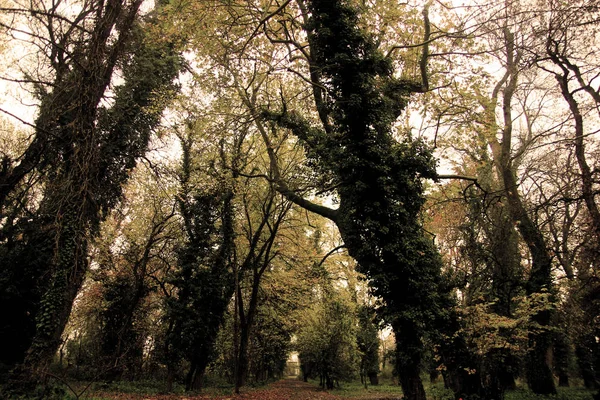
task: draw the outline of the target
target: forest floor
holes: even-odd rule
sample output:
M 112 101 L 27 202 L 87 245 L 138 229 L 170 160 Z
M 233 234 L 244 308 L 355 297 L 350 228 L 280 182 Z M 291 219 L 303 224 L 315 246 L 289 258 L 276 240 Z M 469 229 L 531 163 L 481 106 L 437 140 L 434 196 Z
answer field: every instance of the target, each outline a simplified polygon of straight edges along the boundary
M 79 400 L 399 400 L 403 398 L 401 389 L 398 385 L 391 382 L 382 382 L 377 386 L 370 386 L 367 390 L 358 382 L 343 382 L 341 387 L 330 391 L 322 390 L 315 381 L 307 383 L 301 381 L 296 378 L 288 378 L 259 387 L 243 387 L 240 395 L 234 395 L 232 387 L 207 387 L 203 392 L 195 394 L 159 394 L 157 390 L 150 385 L 129 385 L 117 384 L 111 387 L 93 385 L 81 393 L 83 387 L 75 386 L 74 391 L 80 393 L 79 397 L 67 397 Z M 506 393 L 506 400 L 538 400 L 542 399 L 565 400 L 592 400 L 594 392 L 581 387 L 559 388 L 557 396 L 547 397 L 537 396 L 525 388 L 520 388 Z M 454 399 L 452 392 L 444 388 L 442 381 L 434 384 L 425 381 L 428 399 L 435 400 Z
M 400 400 L 402 396 L 396 393 L 383 393 L 377 390 L 364 390 L 359 393 L 354 392 L 351 394 L 336 394 L 322 390 L 312 383 L 306 383 L 294 378 L 287 378 L 259 388 L 243 388 L 240 395 L 235 395 L 231 394 L 227 395 L 203 394 L 191 395 L 159 394 L 151 395 L 139 393 L 131 393 L 95 391 L 81 397 L 90 400 L 212 400 L 350 400 Z

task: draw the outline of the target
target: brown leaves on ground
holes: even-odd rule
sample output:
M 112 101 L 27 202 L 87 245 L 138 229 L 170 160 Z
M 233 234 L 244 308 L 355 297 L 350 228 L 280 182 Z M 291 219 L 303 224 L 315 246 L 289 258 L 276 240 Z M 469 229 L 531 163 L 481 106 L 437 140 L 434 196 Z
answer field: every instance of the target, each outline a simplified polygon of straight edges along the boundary
M 241 395 L 224 395 L 218 396 L 202 394 L 196 395 L 149 395 L 114 393 L 94 393 L 93 398 L 96 399 L 127 400 L 345 400 L 349 398 L 332 394 L 322 390 L 309 383 L 302 382 L 295 379 L 284 379 L 262 388 L 242 390 Z

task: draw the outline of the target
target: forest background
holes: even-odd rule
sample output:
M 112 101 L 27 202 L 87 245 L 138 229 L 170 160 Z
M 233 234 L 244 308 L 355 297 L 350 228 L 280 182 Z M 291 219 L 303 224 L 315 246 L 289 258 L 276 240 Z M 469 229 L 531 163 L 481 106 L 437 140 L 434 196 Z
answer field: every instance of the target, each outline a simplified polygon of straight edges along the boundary
M 0 378 L 3 396 L 10 398 L 66 396 L 58 387 L 73 382 L 155 381 L 168 393 L 181 385 L 191 391 L 226 381 L 237 394 L 244 386 L 282 377 L 291 351 L 298 352 L 302 376 L 329 389 L 359 377 L 365 386 L 377 384 L 381 368 L 389 364 L 406 400 L 424 400 L 438 395 L 426 391 L 424 380 L 438 381 L 450 399 L 500 399 L 520 385 L 543 398 L 557 395 L 557 387 L 584 386 L 589 399 L 599 386 L 599 280 L 600 210 L 597 205 L 599 88 L 598 33 L 600 11 L 598 1 L 522 0 L 472 2 L 360 0 L 211 1 L 73 0 L 0 1 L 0 29 L 5 97 L 0 133 Z

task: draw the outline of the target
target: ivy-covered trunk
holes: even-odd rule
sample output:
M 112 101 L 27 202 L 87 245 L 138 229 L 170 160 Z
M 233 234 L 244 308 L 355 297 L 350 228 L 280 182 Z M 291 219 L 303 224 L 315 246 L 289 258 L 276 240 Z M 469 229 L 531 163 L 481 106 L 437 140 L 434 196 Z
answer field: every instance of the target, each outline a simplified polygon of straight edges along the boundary
M 420 376 L 422 357 L 422 347 L 421 338 L 415 330 L 413 321 L 407 321 L 403 323 L 394 324 L 393 329 L 396 340 L 396 370 L 405 398 L 417 400 L 426 400 L 427 399 Z
M 33 296 L 22 300 L 34 304 L 28 319 L 35 322 L 35 328 L 27 339 L 27 351 L 22 364 L 13 370 L 10 379 L 15 387 L 32 385 L 47 378 L 47 368 L 57 350 L 74 301 L 88 269 L 88 244 L 95 236 L 103 219 L 120 198 L 122 187 L 139 157 L 145 153 L 152 129 L 159 123 L 164 105 L 154 106 L 158 96 L 173 92 L 173 80 L 179 72 L 179 58 L 172 42 L 148 42 L 138 22 L 138 11 L 141 1 L 135 1 L 115 11 L 110 4 L 98 12 L 98 20 L 87 48 L 81 48 L 80 60 L 73 61 L 76 65 L 57 72 L 56 83 L 51 92 L 42 97 L 39 116 L 36 122 L 36 140 L 51 137 L 36 165 L 45 180 L 39 208 L 28 224 L 37 229 L 37 234 L 15 238 L 23 244 L 9 249 L 11 263 L 6 269 L 25 269 L 35 274 Z M 101 102 L 118 61 L 122 61 L 123 84 L 114 88 L 114 101 L 109 109 L 103 108 Z M 119 21 L 119 36 L 114 40 L 106 33 Z M 133 46 L 133 56 L 125 57 L 126 46 Z M 29 253 L 36 254 L 36 259 L 30 258 Z
M 333 210 L 307 202 L 280 182 L 278 189 L 291 200 L 334 221 L 351 256 L 357 260 L 360 272 L 364 273 L 374 294 L 383 300 L 384 306 L 379 310 L 383 318 L 394 327 L 397 342 L 398 368 L 406 399 L 425 400 L 425 395 L 419 375 L 424 350 L 422 339 L 434 332 L 436 323 L 450 307 L 449 298 L 440 292 L 441 260 L 432 240 L 423 230 L 420 219 L 420 212 L 424 202 L 422 179 L 435 177 L 435 163 L 430 150 L 423 142 L 414 139 L 406 132 L 399 140 L 392 132 L 395 121 L 404 110 L 412 93 L 427 91 L 426 67 L 428 48 L 425 44 L 420 65 L 422 81 L 416 82 L 395 78 L 392 61 L 381 53 L 371 35 L 363 30 L 357 11 L 350 2 L 342 0 L 313 0 L 299 3 L 305 15 L 310 54 L 309 60 L 314 98 L 321 124 L 319 128 L 295 112 L 263 113 L 264 117 L 293 132 L 306 146 L 310 165 L 323 174 L 324 187 L 334 187 L 339 201 L 339 209 Z M 424 43 L 428 42 L 429 24 L 424 12 L 425 32 Z M 271 162 L 276 163 L 276 156 L 270 152 Z
M 186 390 L 197 390 L 201 388 L 205 370 L 212 358 L 216 339 L 235 288 L 232 259 L 234 250 L 234 225 L 233 191 L 226 181 L 220 188 L 210 191 L 204 191 L 193 186 L 192 142 L 193 126 L 189 126 L 186 137 L 180 137 L 182 148 L 182 163 L 179 177 L 181 188 L 177 198 L 186 239 L 177 250 L 178 268 L 171 276 L 170 281 L 175 290 L 175 295 L 167 299 L 166 316 L 171 325 L 166 337 L 166 360 L 169 365 L 176 365 L 182 360 L 186 360 L 191 364 L 185 380 Z
M 14 371 L 11 378 L 14 385 L 23 383 L 26 387 L 27 382 L 39 382 L 47 379 L 46 372 L 48 367 L 61 343 L 61 336 L 70 314 L 73 302 L 82 283 L 87 269 L 87 242 L 78 233 L 81 229 L 75 207 L 72 205 L 60 213 L 61 218 L 60 223 L 55 225 L 49 236 L 56 241 L 56 247 L 44 278 L 44 282 L 39 284 L 44 287 L 35 320 L 35 333 L 22 365 Z

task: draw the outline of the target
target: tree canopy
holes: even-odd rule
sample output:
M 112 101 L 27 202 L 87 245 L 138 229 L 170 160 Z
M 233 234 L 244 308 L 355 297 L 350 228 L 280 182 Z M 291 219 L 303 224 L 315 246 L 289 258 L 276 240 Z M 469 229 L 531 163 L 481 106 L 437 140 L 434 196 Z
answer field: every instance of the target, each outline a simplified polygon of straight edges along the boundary
M 365 386 L 378 384 L 388 361 L 393 359 L 393 376 L 407 399 L 426 400 L 432 391 L 422 377 L 426 373 L 459 399 L 500 399 L 522 381 L 537 395 L 550 396 L 580 379 L 589 390 L 599 390 L 598 257 L 600 227 L 597 125 L 599 121 L 598 5 L 596 1 L 451 1 L 390 3 L 382 0 L 159 1 L 126 0 L 86 1 L 0 1 L 0 53 L 22 54 L 0 76 L 7 99 L 11 91 L 24 106 L 0 105 L 0 299 L 5 306 L 0 311 L 0 396 L 50 396 L 53 384 L 72 380 L 157 380 L 170 392 L 181 382 L 189 392 L 226 380 L 237 394 L 246 385 L 277 378 L 290 370 L 289 356 L 297 353 L 304 379 L 319 378 L 322 388 L 332 390 L 342 382 L 359 378 Z M 384 351 L 383 337 L 395 340 L 393 352 Z

